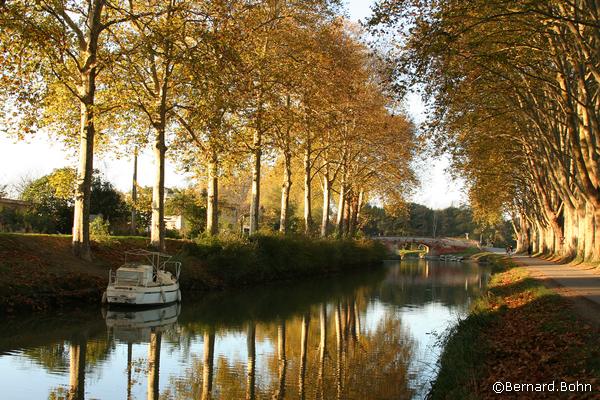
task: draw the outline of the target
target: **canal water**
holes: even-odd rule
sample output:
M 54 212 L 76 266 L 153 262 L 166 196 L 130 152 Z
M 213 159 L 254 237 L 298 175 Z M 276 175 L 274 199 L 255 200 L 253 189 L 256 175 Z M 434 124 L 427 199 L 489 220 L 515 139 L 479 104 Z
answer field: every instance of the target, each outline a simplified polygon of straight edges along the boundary
M 275 284 L 241 291 L 214 293 L 195 299 L 187 297 L 180 306 L 134 312 L 126 310 L 84 310 L 5 321 L 0 332 L 0 399 L 348 399 L 418 399 L 424 397 L 436 372 L 435 366 L 440 354 L 440 336 L 466 312 L 470 303 L 479 296 L 489 277 L 489 270 L 476 264 L 407 260 L 386 263 L 385 267 L 349 275 Z

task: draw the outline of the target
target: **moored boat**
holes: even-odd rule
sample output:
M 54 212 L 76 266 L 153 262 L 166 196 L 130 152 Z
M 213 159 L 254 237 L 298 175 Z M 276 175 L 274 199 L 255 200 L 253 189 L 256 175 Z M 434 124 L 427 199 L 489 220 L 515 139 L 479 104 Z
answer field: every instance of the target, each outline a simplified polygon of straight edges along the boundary
M 109 283 L 102 299 L 104 303 L 112 304 L 145 306 L 167 304 L 181 301 L 181 295 L 179 285 L 179 279 L 181 267 L 181 262 L 173 261 L 171 256 L 163 253 L 143 250 L 126 251 L 126 262 L 113 273 L 112 269 L 109 274 Z M 137 260 L 132 262 L 127 262 L 127 258 Z

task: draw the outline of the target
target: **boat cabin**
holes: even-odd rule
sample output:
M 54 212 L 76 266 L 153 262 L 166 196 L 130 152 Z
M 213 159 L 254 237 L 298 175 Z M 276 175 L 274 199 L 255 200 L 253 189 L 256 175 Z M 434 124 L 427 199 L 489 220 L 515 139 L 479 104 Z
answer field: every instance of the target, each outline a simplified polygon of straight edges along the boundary
M 123 266 L 117 269 L 116 274 L 116 285 L 133 286 L 146 286 L 150 284 L 154 281 L 153 276 L 153 267 L 150 265 L 131 265 L 127 266 Z

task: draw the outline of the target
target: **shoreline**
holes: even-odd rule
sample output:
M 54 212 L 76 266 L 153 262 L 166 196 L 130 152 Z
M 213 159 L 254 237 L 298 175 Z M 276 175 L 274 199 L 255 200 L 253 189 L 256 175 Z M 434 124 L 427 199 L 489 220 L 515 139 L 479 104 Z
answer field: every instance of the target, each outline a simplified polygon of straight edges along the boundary
M 510 258 L 492 254 L 489 259 L 493 272 L 486 294 L 474 303 L 468 316 L 448 332 L 443 342 L 444 348 L 438 365 L 439 369 L 438 375 L 431 388 L 428 399 L 495 399 L 499 395 L 492 386 L 497 382 L 510 383 L 524 383 L 565 382 L 569 384 L 578 382 L 591 383 L 592 392 L 569 393 L 580 398 L 594 398 L 600 391 L 600 344 L 597 339 L 600 335 L 600 329 L 590 321 L 579 314 L 576 304 L 532 275 L 525 267 L 516 265 Z M 527 398 L 546 398 L 553 396 L 547 388 L 541 391 L 527 393 Z M 505 395 L 524 395 L 504 390 Z
M 385 249 L 377 242 L 362 240 L 333 240 L 307 239 L 299 237 L 267 236 L 260 235 L 250 238 L 208 238 L 197 241 L 167 240 L 167 253 L 176 254 L 175 258 L 183 263 L 180 285 L 183 295 L 190 293 L 202 293 L 257 286 L 267 283 L 289 281 L 294 279 L 334 275 L 347 271 L 373 267 L 381 264 L 385 258 Z M 82 261 L 71 255 L 69 235 L 30 235 L 1 233 L 0 238 L 0 315 L 9 316 L 18 312 L 47 311 L 56 308 L 100 305 L 101 296 L 106 288 L 109 270 L 118 268 L 124 260 L 124 251 L 134 248 L 147 248 L 148 239 L 139 237 L 118 237 L 109 243 L 93 244 L 94 261 L 88 262 Z M 326 266 L 322 260 L 327 260 Z

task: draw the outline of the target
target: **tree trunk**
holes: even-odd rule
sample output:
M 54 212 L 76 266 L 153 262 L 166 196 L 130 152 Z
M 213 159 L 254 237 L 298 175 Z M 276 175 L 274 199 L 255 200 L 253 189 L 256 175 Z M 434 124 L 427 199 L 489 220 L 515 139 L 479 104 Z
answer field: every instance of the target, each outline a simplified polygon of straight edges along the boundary
M 251 195 L 250 218 L 250 228 L 249 233 L 253 234 L 257 232 L 259 227 L 260 199 L 260 187 L 261 171 L 262 141 L 262 135 L 259 129 L 256 129 L 254 134 L 253 143 L 254 150 L 253 155 L 254 160 L 252 170 L 252 190 Z
M 292 182 L 291 159 L 291 153 L 286 151 L 284 155 L 284 174 L 281 195 L 280 225 L 279 231 L 284 234 L 287 233 L 288 227 L 288 221 L 289 203 L 290 193 Z
M 90 207 L 91 197 L 91 187 L 93 171 L 94 140 L 95 132 L 94 121 L 93 100 L 95 89 L 95 72 L 91 72 L 82 78 L 82 86 L 86 85 L 88 96 L 88 101 L 80 103 L 81 109 L 80 142 L 79 151 L 79 162 L 77 172 L 77 183 L 75 193 L 73 236 L 73 252 L 75 256 L 91 262 L 91 256 L 89 230 Z
M 101 18 L 105 1 L 101 0 L 95 0 L 89 4 L 87 23 L 87 30 L 85 34 L 85 47 L 80 49 L 80 54 L 84 60 L 80 71 L 78 92 L 80 100 L 80 122 L 79 161 L 77 171 L 77 183 L 75 191 L 74 218 L 72 233 L 72 247 L 74 255 L 85 260 L 91 261 L 91 256 L 89 232 L 89 221 L 93 167 L 95 129 L 94 120 L 95 116 L 94 112 L 95 92 L 96 88 L 97 60 L 98 41 L 103 28 Z
M 586 221 L 586 204 L 584 200 L 580 200 L 576 209 L 578 219 L 577 220 L 578 227 L 577 228 L 578 235 L 577 248 L 577 257 L 584 261 L 585 255 L 585 249 L 587 240 L 586 235 L 586 229 L 585 225 Z
M 562 246 L 563 248 L 563 256 L 568 259 L 572 259 L 575 258 L 577 251 L 577 217 L 575 208 L 571 204 L 566 202 L 564 208 L 563 212 L 564 218 L 564 241 Z
M 165 138 L 165 125 L 161 124 L 156 127 L 156 136 L 154 144 L 154 148 L 155 176 L 153 185 L 152 206 L 151 233 L 151 246 L 160 251 L 165 251 L 165 224 L 164 220 L 165 182 L 165 155 L 166 151 Z
M 591 261 L 596 262 L 600 261 L 600 209 L 594 209 L 594 229 L 595 227 L 594 236 L 594 240 L 592 256 Z
M 310 139 L 307 139 L 307 142 L 304 157 L 304 231 L 306 235 L 310 235 L 312 227 L 312 207 L 311 198 L 312 194 L 311 187 L 311 176 L 312 172 L 311 157 L 311 153 L 312 151 Z
M 323 178 L 323 199 L 322 212 L 321 235 L 323 238 L 327 236 L 329 232 L 329 217 L 330 211 L 331 189 L 331 183 L 328 177 Z
M 355 224 L 356 202 L 356 196 L 352 195 L 348 202 L 348 213 L 347 236 L 352 238 L 355 227 L 354 224 Z
M 584 260 L 591 261 L 593 257 L 595 251 L 594 247 L 595 237 L 595 210 L 589 202 L 586 202 L 585 223 L 585 239 L 584 256 Z
M 346 204 L 345 202 L 346 198 L 346 184 L 345 180 L 346 180 L 345 174 L 343 174 L 341 183 L 340 184 L 339 196 L 337 216 L 337 231 L 339 236 L 342 236 L 344 231 L 344 212 Z
M 137 188 L 138 182 L 137 184 L 138 164 L 138 151 L 137 146 L 134 150 L 134 159 L 132 183 L 132 190 L 131 194 L 132 200 L 131 223 L 131 227 L 130 229 L 133 236 L 137 234 Z
M 540 252 L 540 223 L 536 222 L 534 227 L 532 227 L 532 244 L 531 242 L 532 249 L 532 253 L 535 254 Z
M 351 213 L 350 218 L 350 224 L 349 234 L 352 238 L 355 236 L 358 228 L 359 219 L 361 206 L 362 203 L 363 193 L 362 189 L 361 189 L 358 196 L 353 196 L 352 201 Z
M 351 199 L 347 198 L 344 201 L 345 205 L 343 215 L 343 219 L 344 223 L 342 225 L 342 232 L 343 236 L 347 237 L 349 235 L 350 229 L 350 225 L 351 205 L 350 200 Z
M 358 229 L 360 224 L 361 214 L 362 209 L 364 200 L 365 193 L 363 188 L 361 188 L 359 192 L 359 194 L 357 203 L 357 207 L 355 217 L 355 229 Z
M 216 152 L 213 150 L 208 166 L 207 198 L 207 224 L 206 231 L 210 236 L 218 234 L 218 158 Z
M 517 243 L 516 250 L 517 252 L 522 251 L 519 249 L 522 249 L 523 245 L 523 235 L 517 226 L 513 217 L 510 221 L 511 222 L 511 226 L 515 235 L 516 243 Z

